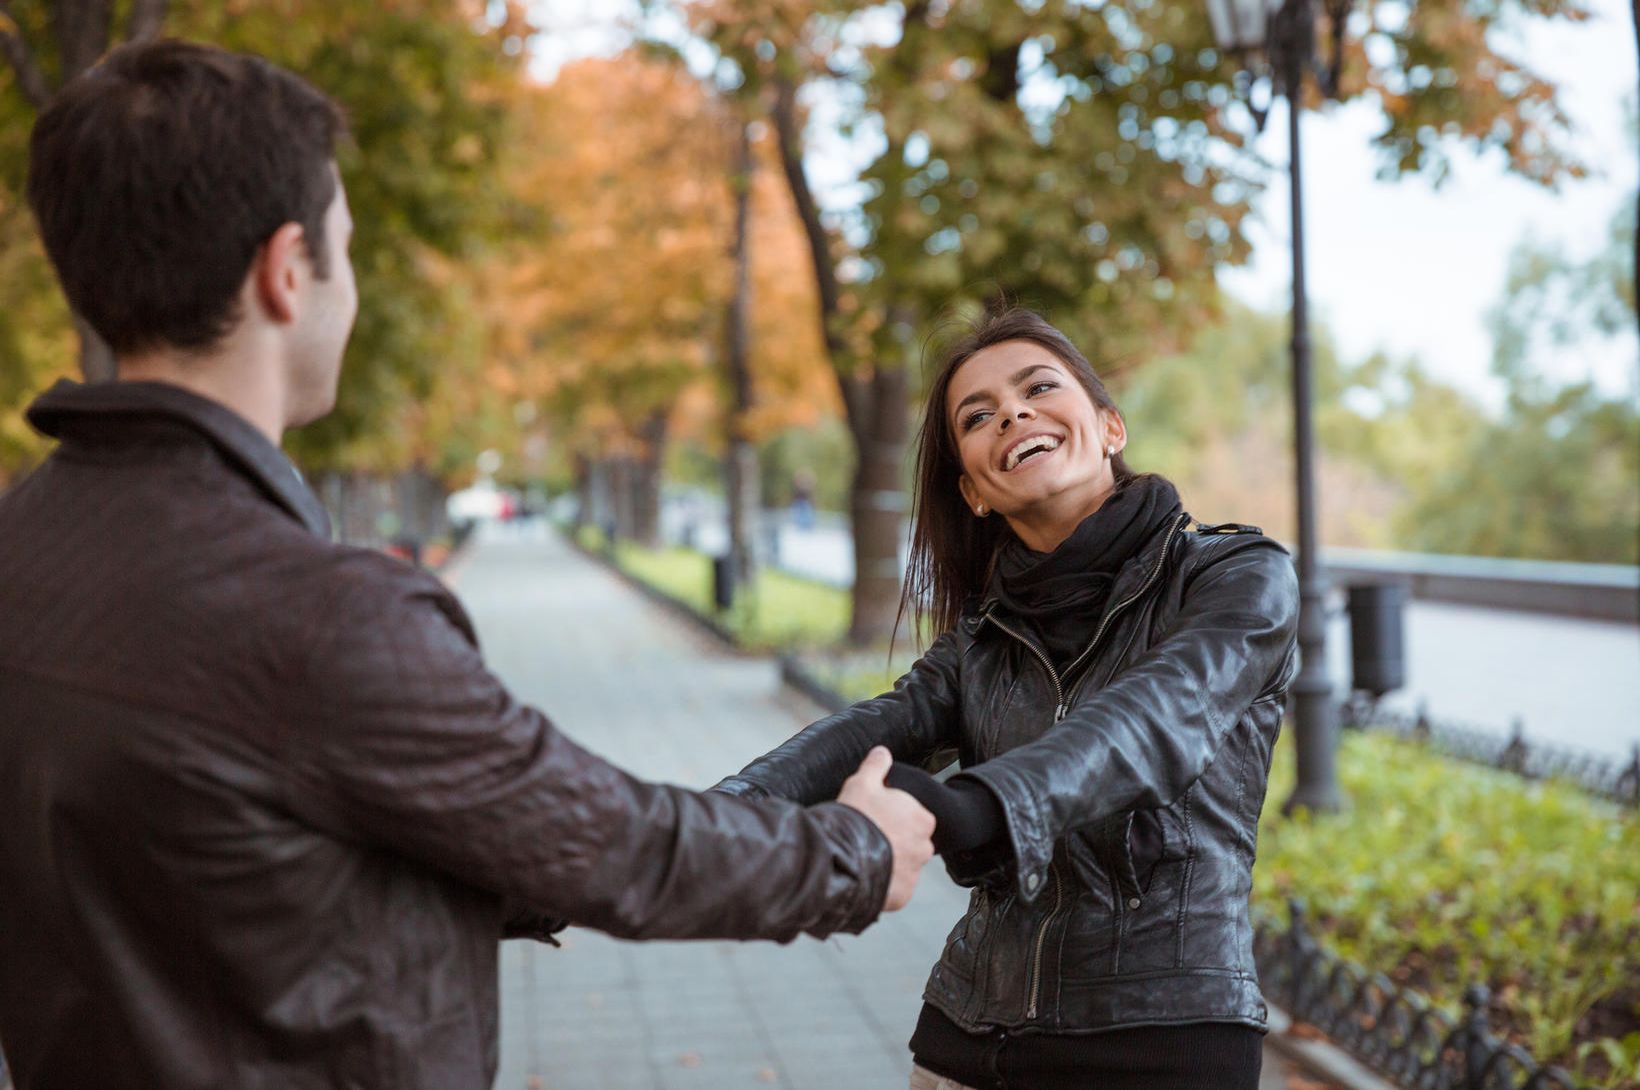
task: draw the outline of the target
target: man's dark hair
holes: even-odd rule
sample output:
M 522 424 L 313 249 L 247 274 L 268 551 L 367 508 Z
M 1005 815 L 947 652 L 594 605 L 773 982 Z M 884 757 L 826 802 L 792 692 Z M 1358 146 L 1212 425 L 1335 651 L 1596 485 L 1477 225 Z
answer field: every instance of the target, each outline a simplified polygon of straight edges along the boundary
M 325 213 L 335 194 L 334 143 L 345 126 L 337 104 L 299 77 L 261 58 L 185 41 L 164 40 L 116 48 L 94 67 L 67 83 L 41 113 L 31 134 L 27 196 L 70 305 L 119 354 L 167 345 L 190 350 L 209 347 L 238 321 L 237 294 L 258 248 L 284 223 L 299 223 L 317 276 L 328 276 L 324 230 Z

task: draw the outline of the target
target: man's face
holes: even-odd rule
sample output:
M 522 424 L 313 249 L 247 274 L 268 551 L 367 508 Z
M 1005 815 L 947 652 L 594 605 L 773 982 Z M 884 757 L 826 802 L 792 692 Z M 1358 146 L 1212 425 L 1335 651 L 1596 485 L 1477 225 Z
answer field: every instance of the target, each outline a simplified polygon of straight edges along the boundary
M 287 411 L 287 426 L 296 427 L 322 417 L 334 407 L 343 354 L 357 313 L 358 295 L 348 249 L 354 225 L 339 174 L 333 198 L 326 212 L 324 244 L 328 253 L 328 275 L 322 279 L 313 274 L 311 263 L 304 285 L 308 297 L 292 337 L 289 364 L 291 378 Z

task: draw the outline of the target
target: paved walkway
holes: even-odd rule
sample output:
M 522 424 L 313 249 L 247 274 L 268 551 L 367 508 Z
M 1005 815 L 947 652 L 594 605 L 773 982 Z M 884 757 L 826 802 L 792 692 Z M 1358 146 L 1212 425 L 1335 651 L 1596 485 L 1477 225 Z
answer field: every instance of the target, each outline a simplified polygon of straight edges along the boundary
M 910 1065 L 906 1042 L 916 1019 L 925 976 L 967 900 L 936 864 L 925 871 L 914 904 L 858 936 L 790 943 L 628 943 L 576 928 L 566 933 L 563 950 L 524 941 L 504 944 L 502 964 L 502 1045 L 497 1090 L 679 1090 L 683 1088 L 829 1090 L 905 1087 Z M 772 662 L 733 655 L 664 612 L 544 531 L 501 529 L 487 536 L 450 577 L 478 625 L 489 663 L 520 698 L 538 705 L 577 740 L 647 778 L 700 787 L 709 785 L 818 717 L 819 709 L 782 687 Z M 1265 1090 L 1287 1085 L 1267 1055 Z

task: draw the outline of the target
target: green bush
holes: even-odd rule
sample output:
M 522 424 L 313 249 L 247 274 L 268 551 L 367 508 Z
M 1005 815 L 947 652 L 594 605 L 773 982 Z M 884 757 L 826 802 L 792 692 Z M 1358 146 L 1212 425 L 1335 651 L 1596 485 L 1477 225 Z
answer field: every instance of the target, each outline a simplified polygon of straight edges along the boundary
M 1561 783 L 1530 783 L 1510 774 L 1452 761 L 1390 736 L 1349 731 L 1341 742 L 1338 773 L 1350 804 L 1342 814 L 1281 816 L 1279 806 L 1294 782 L 1292 746 L 1284 741 L 1277 749 L 1255 871 L 1255 901 L 1274 911 L 1295 895 L 1302 898 L 1337 952 L 1428 993 L 1436 1003 L 1456 1013 L 1464 986 L 1484 982 L 1493 990 L 1493 1020 L 1541 1060 L 1559 1063 L 1598 1086 L 1640 1087 L 1640 818 Z

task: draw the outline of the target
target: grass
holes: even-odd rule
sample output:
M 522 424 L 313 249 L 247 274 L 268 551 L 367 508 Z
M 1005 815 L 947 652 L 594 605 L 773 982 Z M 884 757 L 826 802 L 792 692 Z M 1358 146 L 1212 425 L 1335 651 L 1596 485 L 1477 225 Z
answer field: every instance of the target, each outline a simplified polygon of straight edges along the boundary
M 720 622 L 748 649 L 766 651 L 822 647 L 838 644 L 847 632 L 850 607 L 849 591 L 779 571 L 762 569 L 751 586 L 739 593 L 732 608 L 719 614 L 712 604 L 711 558 L 697 551 L 681 547 L 652 549 L 621 541 L 615 546 L 613 562 L 623 571 Z M 600 530 L 583 526 L 577 538 L 584 547 L 601 552 L 604 543 Z

